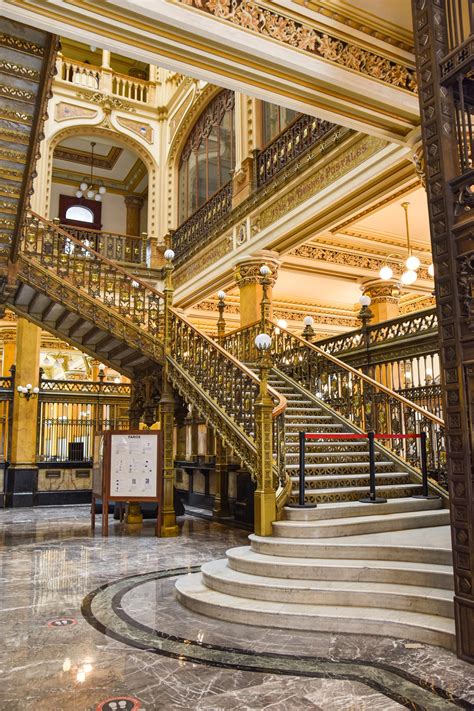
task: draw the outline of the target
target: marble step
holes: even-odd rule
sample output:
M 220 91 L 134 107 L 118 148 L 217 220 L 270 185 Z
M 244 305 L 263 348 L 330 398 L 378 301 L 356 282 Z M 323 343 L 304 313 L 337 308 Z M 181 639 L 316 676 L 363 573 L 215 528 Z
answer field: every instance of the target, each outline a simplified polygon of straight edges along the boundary
M 415 612 L 388 610 L 371 607 L 353 607 L 303 604 L 299 603 L 287 604 L 271 601 L 252 600 L 214 591 L 204 586 L 201 572 L 180 577 L 176 583 L 177 599 L 190 609 L 201 614 L 228 621 L 259 626 L 270 626 L 294 629 L 381 635 L 412 639 L 424 643 L 439 645 L 454 650 L 454 622 L 449 618 Z
M 314 558 L 329 559 L 357 559 L 389 561 L 412 562 L 447 566 L 447 570 L 451 570 L 452 560 L 452 552 L 450 547 L 437 547 L 425 546 L 404 540 L 401 542 L 396 539 L 396 534 L 387 538 L 387 533 L 356 536 L 348 538 L 318 539 L 288 539 L 268 537 L 262 537 L 252 533 L 249 537 L 251 549 L 254 553 L 266 556 L 263 560 L 267 561 L 272 557 L 277 556 L 288 563 L 288 557 L 299 559 L 310 559 Z M 440 530 L 427 528 L 422 530 L 421 541 L 425 538 Z
M 353 474 L 320 474 L 316 476 L 309 476 L 305 477 L 305 491 L 312 492 L 319 492 L 323 493 L 328 490 L 354 488 L 369 490 L 370 483 L 368 474 L 360 473 Z M 402 473 L 380 472 L 376 474 L 376 488 L 381 486 L 388 487 L 403 485 L 406 489 L 406 486 L 412 486 L 408 473 Z M 293 487 L 292 492 L 299 491 L 299 476 L 294 476 L 289 472 Z M 415 484 L 414 486 L 417 488 L 421 485 Z
M 378 607 L 389 609 L 405 610 L 453 618 L 453 592 L 450 590 L 411 585 L 380 583 L 362 583 L 358 582 L 285 579 L 243 573 L 230 568 L 226 558 L 204 564 L 201 569 L 204 584 L 212 590 L 254 600 L 278 601 L 284 603 L 299 603 L 321 605 L 340 605 L 350 607 Z
M 365 504 L 358 502 L 338 502 L 336 503 L 321 504 L 314 508 L 299 508 L 285 507 L 283 511 L 286 520 L 291 521 L 317 521 L 337 518 L 373 515 L 374 511 L 373 504 Z M 424 499 L 402 498 L 400 499 L 392 499 L 383 505 L 385 514 L 389 513 L 416 512 L 424 510 L 438 510 L 442 509 L 442 499 Z
M 361 460 L 362 456 L 367 464 L 369 461 L 369 456 L 367 451 L 345 451 L 333 452 L 319 451 L 316 453 L 306 453 L 306 457 L 318 457 L 318 463 L 320 459 L 327 458 L 330 460 L 334 460 L 341 457 L 350 458 L 343 461 Z M 299 459 L 299 452 L 287 452 L 286 457 L 293 459 Z M 375 452 L 376 461 L 380 461 L 382 454 L 381 452 Z
M 383 531 L 393 531 L 443 525 L 449 525 L 450 520 L 449 511 L 446 509 L 431 511 L 384 513 L 382 508 L 385 504 L 373 504 L 378 513 L 363 517 L 348 517 L 336 519 L 317 521 L 274 521 L 273 526 L 273 535 L 278 537 L 291 538 L 318 538 L 375 533 Z
M 241 547 L 228 550 L 226 554 L 229 567 L 237 571 L 251 575 L 285 579 L 340 581 L 366 583 L 372 582 L 394 584 L 412 585 L 449 590 L 453 590 L 453 575 L 451 565 L 442 565 L 434 562 L 428 563 L 413 561 L 334 557 L 294 557 L 279 555 L 277 546 L 274 554 L 270 555 L 256 552 L 253 547 Z M 325 549 L 319 546 L 318 551 Z
M 287 429 L 285 436 L 291 438 L 291 439 L 296 438 L 295 439 L 299 438 L 299 431 L 309 432 L 309 429 L 303 428 L 299 425 L 297 423 L 293 423 L 295 429 L 292 431 L 289 427 L 292 423 L 290 422 L 285 424 Z M 343 425 L 339 423 L 332 423 L 328 424 L 324 423 L 317 423 L 318 430 L 327 430 L 334 429 L 341 430 L 343 429 Z
M 322 488 L 305 488 L 305 495 L 308 497 L 314 497 L 322 503 L 327 503 L 327 499 L 342 502 L 357 501 L 361 498 L 367 497 L 369 493 L 369 485 L 362 486 Z M 404 496 L 408 497 L 416 494 L 421 493 L 421 484 L 411 483 L 407 483 L 400 484 L 385 484 L 377 485 L 376 490 L 377 495 L 388 499 L 397 498 Z M 299 488 L 294 488 L 291 493 L 292 498 L 296 498 L 299 494 Z M 320 498 L 317 497 L 325 496 L 326 502 Z M 380 505 L 383 506 L 386 504 L 372 504 L 372 506 Z
M 368 475 L 369 461 L 357 461 L 355 462 L 349 462 L 311 463 L 305 464 L 305 471 L 326 471 L 330 469 L 338 470 L 347 468 L 349 466 L 356 469 L 367 469 L 367 473 Z M 389 467 L 393 466 L 393 462 L 385 460 L 378 460 L 376 463 L 376 467 Z M 299 470 L 299 464 L 287 464 L 286 467 L 289 470 Z M 401 472 L 406 475 L 406 472 Z

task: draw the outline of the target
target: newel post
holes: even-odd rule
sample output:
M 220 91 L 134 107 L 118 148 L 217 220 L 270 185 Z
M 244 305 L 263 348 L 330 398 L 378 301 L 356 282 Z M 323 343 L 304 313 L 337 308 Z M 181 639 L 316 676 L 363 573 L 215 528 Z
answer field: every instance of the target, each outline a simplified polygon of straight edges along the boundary
M 255 345 L 259 353 L 260 386 L 258 396 L 255 403 L 255 423 L 257 454 L 257 486 L 254 496 L 254 525 L 256 535 L 267 536 L 272 534 L 272 524 L 276 519 L 276 493 L 273 482 L 273 422 L 272 415 L 274 404 L 268 392 L 268 373 L 272 366 L 272 362 L 270 354 L 271 340 L 269 334 L 261 333 L 255 338 Z
M 164 452 L 162 522 L 161 535 L 165 537 L 178 536 L 178 529 L 174 505 L 174 421 L 175 399 L 168 376 L 169 365 L 167 359 L 171 352 L 171 309 L 173 298 L 173 286 L 172 279 L 174 251 L 167 249 L 164 254 L 166 260 L 165 269 L 164 308 L 164 336 L 165 358 L 162 375 L 162 391 L 159 406 L 160 425 L 163 435 L 163 448 Z

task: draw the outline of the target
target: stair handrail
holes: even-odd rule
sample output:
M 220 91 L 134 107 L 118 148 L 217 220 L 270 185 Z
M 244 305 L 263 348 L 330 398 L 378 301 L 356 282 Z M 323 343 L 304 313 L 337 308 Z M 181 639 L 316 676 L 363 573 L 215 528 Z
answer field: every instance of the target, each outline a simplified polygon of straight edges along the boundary
M 181 379 L 194 380 L 234 422 L 238 429 L 227 431 L 226 439 L 235 444 L 234 448 L 242 457 L 254 476 L 258 476 L 257 468 L 256 447 L 255 404 L 260 388 L 260 378 L 250 369 L 231 354 L 217 342 L 199 329 L 175 308 L 171 307 L 171 330 L 174 347 L 171 357 L 172 365 L 181 367 Z M 275 470 L 275 487 L 278 492 L 287 484 L 284 464 L 284 415 L 287 405 L 287 401 L 284 395 L 269 387 L 268 392 L 274 404 L 272 415 L 274 438 Z M 225 385 L 218 380 L 229 367 L 232 371 L 232 378 L 228 380 L 231 392 L 226 400 Z M 210 365 L 206 372 L 203 386 L 201 381 L 194 376 L 201 366 L 203 359 L 209 361 Z M 232 398 L 237 395 L 236 404 L 246 409 L 239 414 L 232 410 Z M 183 390 L 183 384 L 178 382 L 180 378 L 175 377 L 175 385 Z M 212 384 L 208 381 L 213 378 L 217 379 L 217 383 Z M 201 346 L 200 350 L 195 348 L 197 341 Z M 240 444 L 235 441 L 235 435 L 240 439 Z M 215 422 L 216 427 L 219 431 L 219 423 Z M 220 367 L 224 370 L 218 373 Z
M 91 297 L 100 299 L 102 307 L 113 313 L 119 318 L 127 318 L 148 338 L 163 337 L 165 306 L 164 295 L 139 277 L 129 272 L 68 232 L 54 222 L 45 218 L 30 210 L 25 217 L 21 238 L 21 255 L 24 259 L 33 258 L 54 275 Z M 12 273 L 14 279 L 15 269 L 13 265 Z
M 30 208 L 27 213 L 42 223 L 46 224 L 52 229 L 62 234 L 67 239 L 78 246 L 83 251 L 91 252 L 98 260 L 107 264 L 126 278 L 136 282 L 159 297 L 163 298 L 164 294 L 136 275 L 132 274 L 115 262 L 98 252 L 90 246 L 86 245 L 79 239 L 60 226 L 55 224 L 52 220 L 41 216 Z M 21 242 L 23 242 L 26 225 L 23 227 L 21 238 Z
M 296 380 L 361 430 L 366 431 L 370 429 L 401 432 L 425 429 L 428 433 L 429 455 L 429 468 L 432 475 L 445 487 L 445 431 L 443 419 L 348 364 L 314 344 L 271 321 L 267 321 L 266 331 L 273 339 L 272 355 L 275 365 Z M 257 322 L 225 336 L 222 344 L 236 356 L 252 362 L 257 355 L 253 339 L 261 329 L 261 323 Z M 416 468 L 420 467 L 419 455 L 413 445 L 396 440 L 391 440 L 391 449 L 403 461 Z M 322 371 L 320 363 L 326 363 Z
M 303 345 L 311 349 L 340 367 L 368 383 L 372 386 L 399 401 L 405 405 L 413 409 L 434 423 L 442 427 L 445 426 L 444 420 L 438 417 L 424 408 L 413 402 L 362 372 L 345 363 L 334 355 L 326 353 L 325 351 L 316 345 L 307 341 L 297 334 L 294 334 L 271 321 L 273 328 L 278 328 L 283 332 L 295 339 Z

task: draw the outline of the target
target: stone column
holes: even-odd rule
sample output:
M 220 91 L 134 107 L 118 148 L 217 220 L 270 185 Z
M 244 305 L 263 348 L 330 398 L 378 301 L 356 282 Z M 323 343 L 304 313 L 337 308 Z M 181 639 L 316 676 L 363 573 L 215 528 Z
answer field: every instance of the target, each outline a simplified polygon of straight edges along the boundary
M 11 439 L 11 462 L 7 473 L 6 488 L 6 501 L 8 506 L 32 506 L 34 502 L 34 496 L 37 486 L 37 429 L 38 397 L 32 397 L 28 400 L 24 397 L 20 397 L 16 387 L 31 384 L 32 388 L 39 386 L 39 364 L 41 329 L 25 319 L 20 317 L 17 323 L 16 362 L 16 376 L 13 400 L 12 434 Z
M 240 326 L 244 327 L 259 321 L 261 315 L 260 306 L 262 298 L 262 287 L 260 283 L 261 277 L 260 272 L 260 268 L 264 263 L 271 269 L 271 273 L 268 278 L 271 284 L 268 289 L 267 294 L 269 301 L 269 318 L 272 318 L 272 288 L 276 281 L 279 263 L 278 253 L 267 250 L 261 250 L 253 255 L 245 256 L 237 260 L 235 267 L 234 277 L 239 288 L 240 296 Z
M 378 279 L 376 280 L 368 280 L 363 282 L 364 291 L 371 299 L 370 309 L 374 315 L 370 325 L 378 324 L 383 321 L 394 319 L 399 315 L 400 290 L 394 280 L 384 281 Z
M 124 200 L 126 207 L 126 234 L 133 236 L 140 236 L 140 214 L 144 201 L 143 197 L 134 194 L 125 196 Z

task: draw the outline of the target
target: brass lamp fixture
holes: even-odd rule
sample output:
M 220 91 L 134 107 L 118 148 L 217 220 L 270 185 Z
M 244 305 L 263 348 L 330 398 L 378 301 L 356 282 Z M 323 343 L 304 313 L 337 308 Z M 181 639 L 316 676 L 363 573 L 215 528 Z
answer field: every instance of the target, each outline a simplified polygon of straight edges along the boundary
M 93 170 L 94 166 L 94 148 L 97 142 L 91 142 L 91 159 L 90 164 L 91 166 L 90 179 L 84 178 L 75 194 L 78 199 L 85 197 L 91 200 L 93 199 L 99 202 L 102 200 L 102 195 L 106 194 L 106 187 L 99 181 L 94 182 Z
M 17 389 L 20 398 L 23 398 L 27 400 L 34 399 L 38 397 L 39 391 L 39 387 L 37 386 L 33 387 L 29 382 L 26 386 L 17 385 Z
M 410 286 L 415 283 L 418 277 L 418 270 L 421 265 L 420 258 L 413 253 L 410 238 L 409 222 L 408 215 L 409 202 L 403 202 L 401 205 L 405 213 L 406 236 L 407 242 L 407 257 L 404 263 L 405 268 L 400 277 L 401 284 L 405 286 Z M 394 276 L 394 272 L 388 261 L 391 257 L 396 255 L 392 254 L 387 257 L 387 263 L 383 265 L 379 272 L 380 278 L 385 281 L 391 280 Z M 428 274 L 434 278 L 434 268 L 432 262 L 428 267 Z

